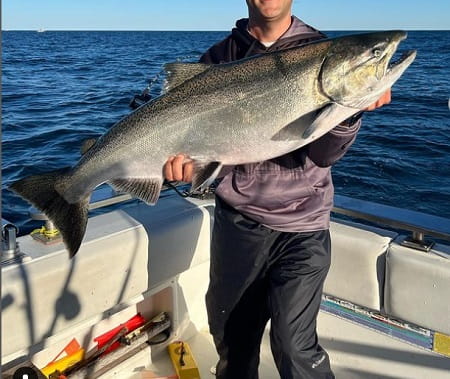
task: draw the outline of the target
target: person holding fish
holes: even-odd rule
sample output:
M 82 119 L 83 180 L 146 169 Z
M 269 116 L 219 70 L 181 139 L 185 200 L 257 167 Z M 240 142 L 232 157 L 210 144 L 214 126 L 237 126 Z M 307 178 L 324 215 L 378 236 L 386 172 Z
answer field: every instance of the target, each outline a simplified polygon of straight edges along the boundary
M 259 351 L 262 336 L 269 318 L 271 322 L 270 334 L 272 351 L 281 379 L 334 378 L 328 355 L 318 342 L 316 320 L 320 305 L 323 286 L 330 264 L 330 242 L 329 223 L 333 200 L 331 166 L 345 154 L 355 139 L 361 124 L 361 111 L 310 144 L 283 156 L 268 161 L 223 168 L 220 175 L 221 179 L 216 190 L 216 205 L 211 247 L 210 283 L 206 300 L 210 328 L 219 356 L 215 372 L 219 379 L 258 379 Z M 326 38 L 325 35 L 292 15 L 292 0 L 247 0 L 249 18 L 239 20 L 229 36 L 209 49 L 199 60 L 204 63 L 219 64 L 292 47 Z M 166 180 L 191 182 L 194 168 L 191 160 L 182 153 L 169 158 L 163 169 Z M 389 89 L 380 99 L 365 110 L 376 109 L 391 102 L 391 93 Z

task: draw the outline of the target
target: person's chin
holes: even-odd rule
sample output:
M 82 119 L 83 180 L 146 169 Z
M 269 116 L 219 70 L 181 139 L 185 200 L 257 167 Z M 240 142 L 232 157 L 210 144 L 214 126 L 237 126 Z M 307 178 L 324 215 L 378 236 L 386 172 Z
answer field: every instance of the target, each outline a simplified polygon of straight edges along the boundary
M 275 20 L 281 18 L 281 16 L 280 12 L 265 12 L 261 15 L 267 20 Z

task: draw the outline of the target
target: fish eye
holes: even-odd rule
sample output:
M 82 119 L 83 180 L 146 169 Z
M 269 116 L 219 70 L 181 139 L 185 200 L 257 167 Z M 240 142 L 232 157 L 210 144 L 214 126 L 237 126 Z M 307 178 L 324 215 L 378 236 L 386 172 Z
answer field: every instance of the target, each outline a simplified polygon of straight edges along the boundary
M 382 55 L 382 51 L 381 49 L 375 48 L 372 53 L 375 58 L 380 58 Z

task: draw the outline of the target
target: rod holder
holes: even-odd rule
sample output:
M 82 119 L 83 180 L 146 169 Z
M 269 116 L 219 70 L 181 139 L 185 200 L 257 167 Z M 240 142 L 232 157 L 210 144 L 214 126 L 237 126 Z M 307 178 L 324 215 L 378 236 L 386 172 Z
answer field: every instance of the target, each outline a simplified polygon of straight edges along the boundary
M 18 228 L 12 224 L 5 224 L 2 229 L 2 248 L 1 259 L 4 260 L 13 258 L 20 253 L 18 245 L 16 238 L 18 232 Z
M 416 249 L 425 252 L 430 252 L 430 251 L 434 245 L 434 241 L 425 239 L 425 235 L 423 232 L 413 231 L 411 236 L 405 237 L 401 243 L 402 247 L 403 246 Z

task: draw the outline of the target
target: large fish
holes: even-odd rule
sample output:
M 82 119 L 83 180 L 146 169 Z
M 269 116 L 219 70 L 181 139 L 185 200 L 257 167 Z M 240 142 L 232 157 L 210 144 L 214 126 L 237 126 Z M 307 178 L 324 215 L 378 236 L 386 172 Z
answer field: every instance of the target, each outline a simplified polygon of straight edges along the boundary
M 166 93 L 141 107 L 118 122 L 87 151 L 73 168 L 25 178 L 12 184 L 11 188 L 47 215 L 59 230 L 71 257 L 78 251 L 86 229 L 91 192 L 99 185 L 106 182 L 121 191 L 127 192 L 153 205 L 158 199 L 163 181 L 162 168 L 169 156 L 182 152 L 194 159 L 194 174 L 192 188 L 197 189 L 208 184 L 216 177 L 222 166 L 262 161 L 288 153 L 318 138 L 344 120 L 372 104 L 396 81 L 415 58 L 415 51 L 406 52 L 397 63 L 389 63 L 399 44 L 407 36 L 404 31 L 390 31 L 355 35 L 323 40 L 302 46 L 245 59 L 231 63 L 216 65 L 173 63 L 166 66 L 168 84 Z

